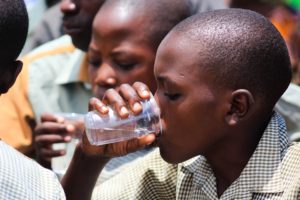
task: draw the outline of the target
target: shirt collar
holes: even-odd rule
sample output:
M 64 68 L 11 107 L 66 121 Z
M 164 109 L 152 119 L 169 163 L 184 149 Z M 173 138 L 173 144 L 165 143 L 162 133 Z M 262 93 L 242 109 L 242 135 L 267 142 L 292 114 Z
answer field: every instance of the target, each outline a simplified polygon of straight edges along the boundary
M 281 167 L 281 162 L 288 146 L 288 139 L 286 135 L 286 129 L 284 121 L 277 113 L 274 113 L 257 147 L 240 176 L 224 193 L 222 196 L 227 196 L 223 199 L 251 199 L 252 193 L 274 193 L 274 194 L 283 192 L 282 175 L 280 171 Z M 194 184 L 198 185 L 211 199 L 216 199 L 217 195 L 216 190 L 216 181 L 212 171 L 206 159 L 202 156 L 197 157 L 189 160 L 181 164 L 182 170 L 183 171 L 194 174 Z
M 71 83 L 76 82 L 83 82 L 88 83 L 87 66 L 88 66 L 87 61 L 87 54 L 78 49 L 76 49 L 71 56 L 69 60 L 66 64 L 66 66 L 62 66 L 62 70 L 60 74 L 56 77 L 55 83 L 58 84 L 62 85 Z

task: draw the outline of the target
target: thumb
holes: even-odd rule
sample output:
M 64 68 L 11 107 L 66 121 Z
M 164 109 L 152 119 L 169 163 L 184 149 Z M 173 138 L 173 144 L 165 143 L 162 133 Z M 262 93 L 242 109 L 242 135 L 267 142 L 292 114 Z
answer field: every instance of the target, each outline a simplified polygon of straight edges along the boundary
M 152 144 L 156 139 L 156 138 L 155 134 L 150 134 L 148 135 L 142 136 L 128 141 L 127 146 L 127 148 L 126 152 L 128 153 L 135 152 L 135 151 L 143 149 L 148 146 Z

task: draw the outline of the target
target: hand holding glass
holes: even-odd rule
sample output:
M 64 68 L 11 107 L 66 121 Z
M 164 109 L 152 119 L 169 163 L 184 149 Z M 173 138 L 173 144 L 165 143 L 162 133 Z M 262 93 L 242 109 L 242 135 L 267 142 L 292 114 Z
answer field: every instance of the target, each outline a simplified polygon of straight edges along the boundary
M 52 170 L 61 178 L 64 174 L 71 160 L 77 144 L 82 137 L 82 135 L 84 131 L 84 114 L 72 113 L 55 113 L 54 115 L 58 117 L 60 117 L 64 119 L 64 124 L 70 124 L 74 125 L 75 129 L 73 133 L 69 136 L 73 137 L 69 143 L 57 143 L 53 145 L 53 149 L 58 150 L 65 150 L 66 154 L 63 156 L 57 157 L 52 159 Z
M 85 125 L 87 137 L 89 141 L 92 145 L 101 145 L 123 141 L 124 141 L 144 135 L 152 133 L 156 133 L 157 134 L 161 133 L 160 110 L 152 94 L 149 100 L 140 101 L 143 109 L 141 113 L 137 115 L 130 114 L 128 118 L 122 120 L 113 109 L 109 107 L 109 112 L 106 116 L 101 114 L 96 111 L 92 111 L 88 113 L 85 117 Z

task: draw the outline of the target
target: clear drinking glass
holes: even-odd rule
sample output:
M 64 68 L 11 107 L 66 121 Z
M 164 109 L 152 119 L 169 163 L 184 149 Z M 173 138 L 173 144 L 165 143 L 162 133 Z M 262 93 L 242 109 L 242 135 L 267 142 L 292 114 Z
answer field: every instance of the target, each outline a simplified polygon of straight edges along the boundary
M 73 137 L 69 143 L 58 143 L 53 145 L 53 149 L 56 150 L 65 150 L 66 154 L 63 156 L 57 157 L 52 159 L 52 169 L 60 178 L 64 175 L 69 164 L 71 160 L 77 144 L 81 138 L 84 130 L 84 114 L 72 113 L 54 113 L 55 116 L 64 118 L 64 123 L 67 124 L 72 124 L 75 126 L 75 130 L 74 134 L 70 135 Z
M 127 140 L 144 135 L 152 133 L 161 133 L 160 110 L 152 94 L 149 100 L 140 101 L 144 111 L 137 115 L 130 114 L 128 118 L 122 120 L 110 106 L 108 115 L 103 115 L 95 111 L 88 112 L 85 116 L 85 125 L 87 137 L 89 141 L 92 145 L 100 145 L 118 142 Z

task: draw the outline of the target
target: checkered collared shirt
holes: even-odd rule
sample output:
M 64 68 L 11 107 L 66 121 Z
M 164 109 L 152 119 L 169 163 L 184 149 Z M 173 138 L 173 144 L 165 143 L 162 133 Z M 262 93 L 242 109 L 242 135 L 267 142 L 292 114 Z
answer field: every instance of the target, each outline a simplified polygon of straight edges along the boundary
M 229 200 L 233 199 L 238 200 L 279 200 L 300 199 L 300 144 L 294 144 L 289 146 L 286 134 L 286 130 L 284 121 L 279 115 L 275 113 L 272 118 L 261 139 L 255 151 L 237 180 L 224 192 L 220 198 L 217 197 L 216 180 L 208 163 L 204 157 L 200 156 L 191 159 L 179 165 L 172 165 L 165 162 L 161 159 L 157 150 L 151 153 L 117 176 L 95 188 L 93 196 L 95 200 L 106 199 L 113 200 L 117 199 L 148 200 L 157 199 L 162 200 L 185 199 L 218 200 L 216 199 Z
M 41 167 L 35 162 L 21 154 L 11 147 L 4 143 L 5 142 L 0 141 L 0 200 L 57 200 L 66 199 L 62 188 L 55 174 L 48 170 Z

